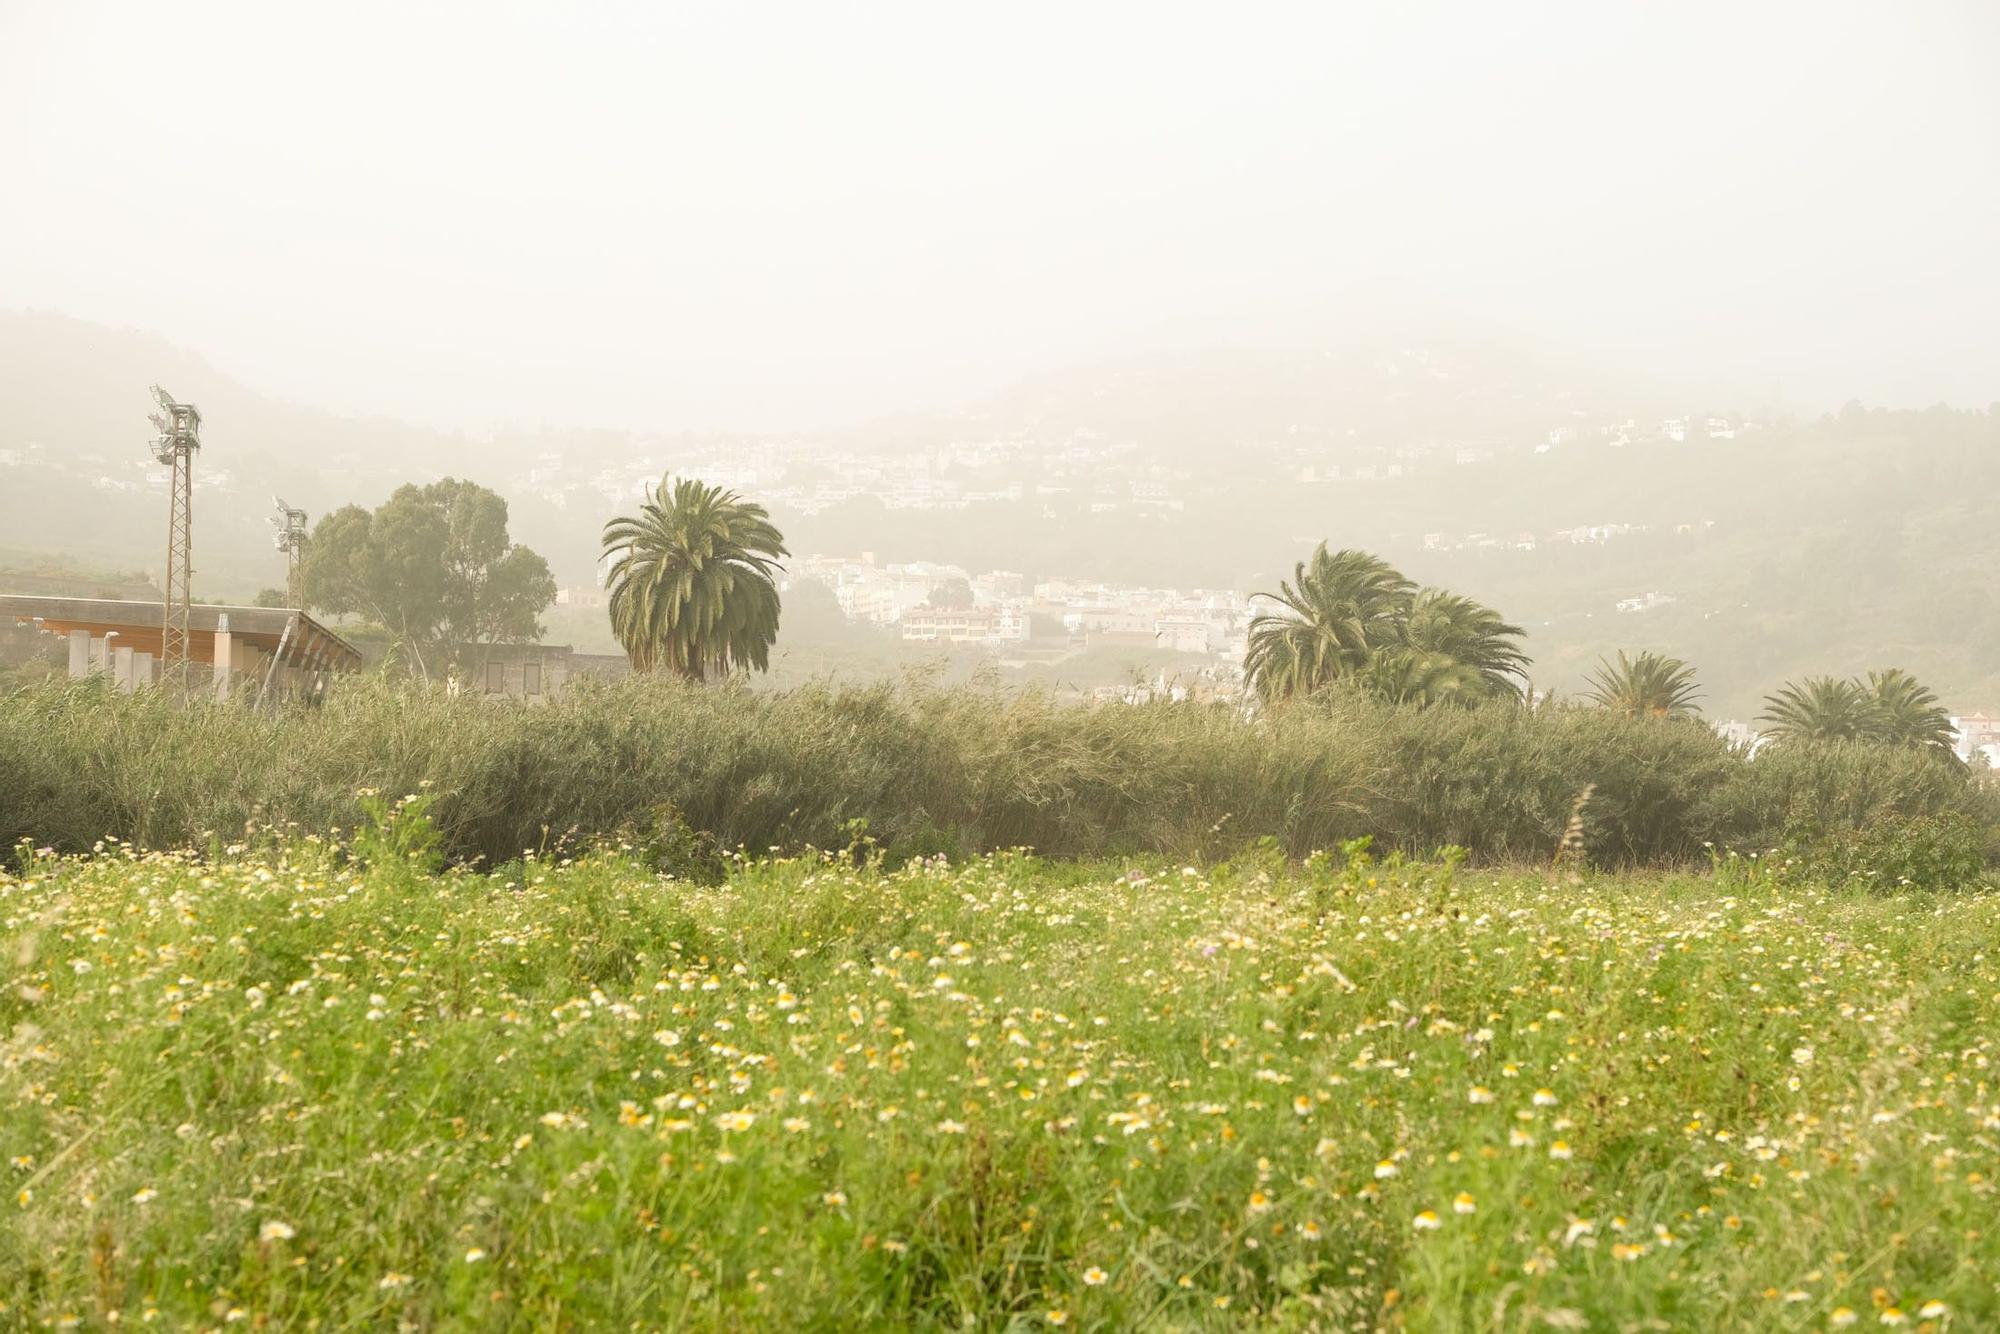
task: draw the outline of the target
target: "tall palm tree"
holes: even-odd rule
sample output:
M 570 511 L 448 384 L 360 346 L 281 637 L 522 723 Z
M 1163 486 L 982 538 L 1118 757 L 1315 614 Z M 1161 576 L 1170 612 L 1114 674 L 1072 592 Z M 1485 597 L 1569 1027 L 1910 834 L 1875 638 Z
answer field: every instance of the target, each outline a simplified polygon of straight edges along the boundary
M 743 501 L 737 494 L 690 479 L 663 478 L 659 488 L 648 487 L 638 515 L 616 517 L 604 527 L 605 552 L 615 557 L 607 575 L 612 627 L 636 670 L 668 670 L 693 681 L 743 668 L 765 670 L 778 627 L 780 602 L 773 575 L 781 570 L 776 559 L 788 554 L 764 507 Z
M 1856 681 L 1822 676 L 1787 683 L 1766 700 L 1766 708 L 1758 720 L 1771 724 L 1769 734 L 1776 741 L 1832 741 L 1873 739 L 1879 735 L 1879 706 L 1871 690 Z
M 1615 663 L 1602 657 L 1588 681 L 1591 688 L 1584 696 L 1601 707 L 1632 717 L 1689 718 L 1700 711 L 1694 701 L 1699 697 L 1694 669 L 1683 660 L 1647 651 L 1631 658 L 1621 649 Z
M 1948 714 L 1934 693 L 1902 669 L 1888 669 L 1869 673 L 1868 688 L 1876 704 L 1878 738 L 1893 744 L 1933 749 L 1952 754 L 1957 735 Z
M 1401 639 L 1409 648 L 1427 656 L 1444 658 L 1469 670 L 1476 676 L 1479 688 L 1474 693 L 1490 697 L 1521 697 L 1530 660 L 1515 642 L 1525 634 L 1520 627 L 1506 623 L 1499 613 L 1470 598 L 1429 587 L 1417 593 L 1410 605 Z
M 1381 558 L 1352 548 L 1330 554 L 1322 541 L 1309 561 L 1296 564 L 1293 581 L 1281 583 L 1279 593 L 1270 596 L 1280 609 L 1258 613 L 1252 620 L 1244 670 L 1266 700 L 1307 694 L 1337 678 L 1357 673 L 1377 650 L 1399 642 L 1413 583 Z

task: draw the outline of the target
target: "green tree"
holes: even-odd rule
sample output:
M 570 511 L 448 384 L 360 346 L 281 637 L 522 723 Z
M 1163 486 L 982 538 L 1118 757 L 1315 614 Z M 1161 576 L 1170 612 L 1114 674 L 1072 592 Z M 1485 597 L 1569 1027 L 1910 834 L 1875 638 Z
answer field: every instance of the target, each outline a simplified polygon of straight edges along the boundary
M 696 681 L 742 668 L 765 671 L 778 626 L 781 604 L 773 576 L 782 569 L 776 559 L 788 554 L 764 507 L 745 502 L 737 494 L 690 479 L 663 478 L 659 488 L 649 487 L 638 515 L 615 518 L 604 527 L 604 548 L 614 558 L 608 576 L 611 627 L 637 670 L 664 669 Z
M 1893 744 L 1926 748 L 1952 753 L 1957 736 L 1948 714 L 1934 693 L 1902 669 L 1887 669 L 1869 673 L 1868 686 L 1876 704 L 1878 738 Z
M 1339 678 L 1357 674 L 1378 650 L 1400 642 L 1402 622 L 1415 585 L 1381 558 L 1352 548 L 1331 554 L 1323 541 L 1308 560 L 1295 565 L 1294 577 L 1269 596 L 1279 610 L 1260 612 L 1251 621 L 1245 671 L 1262 697 L 1271 700 L 1307 694 Z
M 1878 705 L 1871 691 L 1857 681 L 1823 676 L 1787 683 L 1766 699 L 1765 710 L 1758 720 L 1770 724 L 1768 734 L 1777 742 L 1872 740 L 1878 738 Z
M 1475 600 L 1437 589 L 1421 589 L 1380 557 L 1353 549 L 1331 553 L 1323 542 L 1271 599 L 1277 609 L 1259 612 L 1252 620 L 1244 671 L 1267 702 L 1302 695 L 1343 680 L 1395 700 L 1426 704 L 1520 697 L 1529 659 L 1516 643 L 1524 632 Z
M 475 657 L 493 642 L 531 642 L 542 633 L 538 615 L 555 600 L 555 582 L 543 558 L 510 541 L 505 500 L 472 482 L 448 478 L 427 486 L 405 485 L 373 512 L 351 505 L 324 516 L 315 527 L 301 569 L 300 587 L 306 605 L 333 613 L 366 616 L 386 628 L 425 674 L 441 662 Z
M 1938 697 L 1913 676 L 1898 668 L 1870 672 L 1866 680 L 1820 677 L 1787 684 L 1768 699 L 1761 720 L 1770 722 L 1773 739 L 1783 741 L 1863 740 L 1930 751 L 1957 760 L 1953 747 L 1957 736 Z
M 1392 702 L 1425 705 L 1448 703 L 1472 703 L 1493 696 L 1493 688 L 1480 670 L 1445 653 L 1429 652 L 1410 646 L 1397 646 L 1378 651 L 1351 679 L 1366 690 Z
M 1600 707 L 1631 717 L 1689 718 L 1700 711 L 1694 701 L 1699 697 L 1694 669 L 1683 660 L 1646 651 L 1633 658 L 1620 650 L 1615 663 L 1603 658 L 1587 681 L 1591 687 L 1584 696 Z
M 1521 628 L 1507 623 L 1497 612 L 1470 598 L 1428 587 L 1418 592 L 1411 602 L 1403 638 L 1407 646 L 1431 657 L 1444 659 L 1470 670 L 1478 677 L 1478 694 L 1490 697 L 1520 695 L 1530 660 L 1516 642 L 1525 634 Z
M 968 579 L 955 575 L 943 579 L 929 591 L 925 602 L 929 608 L 955 610 L 973 607 L 975 601 L 973 589 Z

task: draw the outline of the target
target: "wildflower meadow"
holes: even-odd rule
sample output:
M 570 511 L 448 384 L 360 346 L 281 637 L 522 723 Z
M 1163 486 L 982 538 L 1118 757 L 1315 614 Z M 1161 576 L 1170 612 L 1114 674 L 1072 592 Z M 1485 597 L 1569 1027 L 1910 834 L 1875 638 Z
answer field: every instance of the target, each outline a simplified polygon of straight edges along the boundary
M 718 886 L 676 881 L 615 852 L 440 873 L 419 846 L 361 856 L 305 838 L 203 855 L 24 856 L 0 881 L 9 969 L 0 1146 L 11 1175 L 0 1242 L 0 1321 L 21 1327 L 1204 1329 L 1990 1329 L 2000 1324 L 1994 1073 L 2000 910 L 1992 896 L 1832 891 L 1770 875 L 1497 874 L 1367 857 L 1068 864 L 1003 853 L 954 864 L 818 854 L 736 863 Z

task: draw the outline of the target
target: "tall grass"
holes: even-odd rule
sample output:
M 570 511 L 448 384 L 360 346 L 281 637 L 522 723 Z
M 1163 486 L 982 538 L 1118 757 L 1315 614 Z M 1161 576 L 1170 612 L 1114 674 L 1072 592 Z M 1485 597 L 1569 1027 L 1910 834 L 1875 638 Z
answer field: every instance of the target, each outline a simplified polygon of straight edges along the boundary
M 1889 816 L 1956 814 L 1995 824 L 1993 793 L 1925 755 L 1856 745 L 1745 758 L 1703 727 L 1576 709 L 1417 710 L 1341 695 L 1247 721 L 1229 708 L 1175 704 L 1073 710 L 1039 697 L 967 690 L 810 687 L 778 694 L 642 680 L 579 690 L 541 709 L 386 683 L 349 683 L 322 706 L 262 715 L 239 705 L 183 707 L 152 691 L 125 697 L 86 683 L 33 686 L 0 699 L 0 839 L 82 851 L 108 835 L 154 848 L 237 841 L 251 823 L 323 832 L 356 824 L 361 790 L 436 793 L 432 816 L 454 861 L 496 864 L 565 840 L 651 826 L 669 806 L 690 826 L 752 851 L 844 844 L 857 820 L 890 848 L 959 853 L 1026 845 L 1049 855 L 1214 857 L 1266 836 L 1296 856 L 1361 835 L 1414 853 L 1460 844 L 1484 860 L 1548 859 L 1562 838 L 1578 793 L 1591 786 L 1584 840 L 1593 858 L 1608 865 L 1700 861 L 1704 844 L 1771 847 L 1793 823 L 1846 828 Z
M 377 847 L 355 860 L 301 841 L 218 858 L 104 855 L 0 871 L 0 1172 L 9 1179 L 0 1244 L 0 1326 L 10 1329 L 559 1330 L 1824 1330 L 1852 1323 L 1946 1334 L 2000 1328 L 1991 1067 L 2000 1019 L 2000 894 L 1944 900 L 1668 876 L 1457 875 L 1435 864 L 1173 869 L 1007 856 L 886 871 L 831 855 L 760 861 L 702 888 L 606 854 L 431 876 Z

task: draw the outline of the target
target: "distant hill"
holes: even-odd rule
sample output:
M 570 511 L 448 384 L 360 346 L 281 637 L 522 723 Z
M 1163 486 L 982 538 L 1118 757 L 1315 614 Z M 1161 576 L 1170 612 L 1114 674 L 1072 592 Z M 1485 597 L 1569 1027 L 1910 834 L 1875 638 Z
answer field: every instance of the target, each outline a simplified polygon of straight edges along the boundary
M 1515 348 L 1493 343 L 1429 341 L 1405 346 L 1338 346 L 1316 351 L 1222 348 L 1082 368 L 1025 380 L 976 408 L 974 416 L 1014 426 L 1088 430 L 1111 438 L 1141 440 L 1169 455 L 1197 459 L 1245 442 L 1356 435 L 1398 443 L 1438 438 L 1471 441 L 1542 431 L 1570 416 L 1654 410 L 1669 401 L 1665 391 L 1634 376 L 1614 376 L 1559 366 Z
M 319 510 L 355 499 L 379 500 L 384 489 L 413 476 L 435 475 L 462 466 L 469 451 L 463 441 L 397 422 L 345 418 L 260 395 L 217 371 L 204 360 L 154 334 L 99 326 L 47 313 L 0 313 L 0 454 L 0 519 L 0 540 L 11 546 L 61 550 L 88 562 L 157 571 L 164 542 L 164 471 L 149 455 L 149 386 L 156 383 L 204 411 L 204 444 L 196 496 L 198 583 L 243 589 L 282 581 L 282 567 L 265 522 L 274 492 Z
M 1900 664 L 1927 678 L 1954 707 L 2000 709 L 2000 411 L 1862 411 L 1796 422 L 1735 397 L 1554 363 L 1498 344 L 1434 341 L 1393 347 L 1277 351 L 1230 348 L 1109 364 L 1030 379 L 951 414 L 915 414 L 785 443 L 798 459 L 833 450 L 878 454 L 992 439 L 1125 448 L 1096 481 L 1079 474 L 1045 496 L 1027 476 L 1022 499 L 947 508 L 888 508 L 873 494 L 809 513 L 773 504 L 793 552 L 860 553 L 1142 584 L 1251 590 L 1271 587 L 1320 539 L 1379 550 L 1414 575 L 1488 600 L 1527 628 L 1539 685 L 1575 690 L 1598 654 L 1624 646 L 1684 654 L 1701 669 L 1711 714 L 1749 716 L 1765 692 L 1790 675 Z M 201 406 L 207 422 L 197 502 L 197 595 L 247 596 L 284 575 L 266 520 L 274 491 L 317 516 L 348 501 L 374 505 L 401 483 L 467 476 L 508 497 L 514 536 L 544 554 L 564 586 L 591 582 L 607 500 L 597 474 L 702 457 L 727 459 L 761 441 L 540 428 L 475 439 L 384 420 L 344 417 L 260 395 L 161 337 L 38 313 L 0 313 L 0 548 L 66 553 L 81 567 L 157 577 L 164 537 L 164 474 L 145 449 L 151 382 Z M 551 633 L 604 648 L 600 610 L 552 611 Z M 1129 485 L 1157 477 L 1173 503 L 1136 506 Z M 1760 421 L 1710 437 L 1705 413 Z M 1616 529 L 1602 541 L 1555 540 L 1556 533 Z M 1663 417 L 1684 423 L 1686 438 L 1665 438 Z M 812 670 L 803 647 L 787 669 Z

